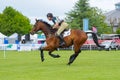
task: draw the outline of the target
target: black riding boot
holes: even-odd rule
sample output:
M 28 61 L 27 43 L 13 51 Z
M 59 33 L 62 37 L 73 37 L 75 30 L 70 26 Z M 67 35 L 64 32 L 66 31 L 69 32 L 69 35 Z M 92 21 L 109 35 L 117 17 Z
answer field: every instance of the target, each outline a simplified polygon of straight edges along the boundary
M 58 37 L 60 41 L 60 43 L 59 41 L 60 46 L 64 46 L 65 44 L 65 42 L 62 35 L 60 34 Z

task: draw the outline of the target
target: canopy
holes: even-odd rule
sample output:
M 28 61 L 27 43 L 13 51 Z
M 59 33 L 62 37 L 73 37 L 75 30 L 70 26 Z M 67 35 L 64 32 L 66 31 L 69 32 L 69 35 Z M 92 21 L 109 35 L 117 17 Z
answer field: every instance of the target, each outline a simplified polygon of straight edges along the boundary
M 6 38 L 8 36 L 6 36 L 0 32 L 0 38 Z
M 9 38 L 17 38 L 18 36 L 18 34 L 17 33 L 13 33 L 10 37 L 9 35 Z

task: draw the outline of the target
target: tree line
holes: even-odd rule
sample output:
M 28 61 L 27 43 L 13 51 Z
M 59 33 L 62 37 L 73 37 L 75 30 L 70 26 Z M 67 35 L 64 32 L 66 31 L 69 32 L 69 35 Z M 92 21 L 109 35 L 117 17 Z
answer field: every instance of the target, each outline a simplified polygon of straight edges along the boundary
M 30 22 L 30 20 L 28 18 L 18 11 L 9 6 L 5 8 L 1 14 L 0 12 L 0 32 L 1 32 L 6 35 L 8 36 L 16 32 L 16 33 L 21 34 L 27 34 L 30 30 L 32 28 Z
M 83 29 L 83 20 L 84 18 L 88 18 L 89 20 L 89 29 L 90 29 L 94 26 L 96 26 L 98 31 L 98 34 L 101 34 L 106 33 L 104 34 L 112 33 L 112 28 L 105 23 L 105 19 L 104 12 L 100 9 L 96 7 L 91 7 L 89 3 L 89 0 L 78 0 L 74 6 L 72 10 L 70 10 L 67 14 L 66 12 L 66 16 L 65 20 L 70 24 L 71 28 Z M 30 22 L 29 18 L 28 18 L 21 13 L 15 9 L 9 6 L 5 8 L 1 14 L 0 12 L 0 32 L 1 32 L 6 35 L 8 36 L 16 32 L 16 33 L 20 34 L 24 34 L 29 33 L 29 32 L 32 27 L 32 24 L 31 26 Z M 117 31 L 119 34 L 120 30 Z
M 111 27 L 107 27 L 109 26 L 105 23 L 105 18 L 104 14 L 102 10 L 96 7 L 90 7 L 89 0 L 78 0 L 72 10 L 67 13 L 65 14 L 67 14 L 67 18 L 66 19 L 68 23 L 69 21 L 69 25 L 70 24 L 72 28 L 76 28 L 83 29 L 83 20 L 84 18 L 88 18 L 89 20 L 89 29 L 90 29 L 94 26 L 96 26 L 98 31 L 98 33 L 101 33 L 99 34 L 104 33 L 111 33 L 112 32 L 112 28 Z

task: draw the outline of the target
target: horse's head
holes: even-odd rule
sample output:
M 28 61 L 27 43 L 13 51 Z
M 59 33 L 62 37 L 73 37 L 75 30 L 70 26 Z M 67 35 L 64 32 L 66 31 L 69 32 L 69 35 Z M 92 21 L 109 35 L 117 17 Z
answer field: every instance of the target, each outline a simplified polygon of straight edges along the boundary
M 50 24 L 42 20 L 37 20 L 36 18 L 36 21 L 31 31 L 30 32 L 32 35 L 39 31 L 40 29 L 46 36 L 50 34 L 54 34 L 57 30 L 58 29 L 53 29 Z
M 40 29 L 41 31 L 42 24 L 39 22 L 41 21 L 36 19 L 36 21 L 31 31 L 30 32 L 32 35 L 39 31 Z

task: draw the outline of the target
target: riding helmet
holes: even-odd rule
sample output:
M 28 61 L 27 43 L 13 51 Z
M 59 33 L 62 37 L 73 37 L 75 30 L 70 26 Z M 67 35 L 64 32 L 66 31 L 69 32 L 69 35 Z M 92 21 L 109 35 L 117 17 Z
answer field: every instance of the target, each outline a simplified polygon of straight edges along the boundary
M 47 16 L 48 17 L 53 17 L 53 14 L 52 13 L 48 13 Z

